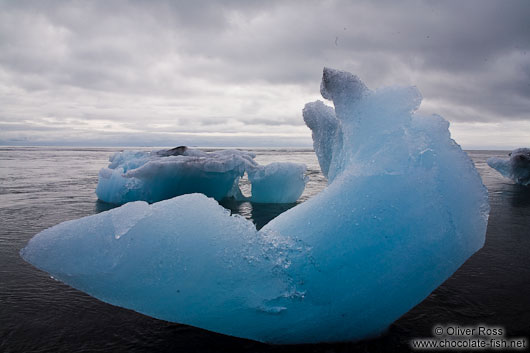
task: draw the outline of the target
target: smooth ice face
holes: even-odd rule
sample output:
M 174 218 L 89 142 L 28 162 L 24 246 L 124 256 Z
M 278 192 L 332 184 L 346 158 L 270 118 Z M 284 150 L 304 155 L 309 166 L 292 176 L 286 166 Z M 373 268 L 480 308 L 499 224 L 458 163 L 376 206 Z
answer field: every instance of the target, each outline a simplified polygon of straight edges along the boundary
M 173 321 L 178 317 L 179 321 L 216 331 L 236 335 L 246 330 L 245 336 L 255 334 L 255 327 L 246 327 L 257 316 L 271 323 L 276 315 L 285 309 L 274 303 L 279 298 L 298 295 L 287 271 L 290 258 L 307 252 L 302 243 L 272 232 L 257 232 L 253 224 L 240 216 L 233 216 L 215 201 L 201 194 L 190 194 L 152 204 L 141 201 L 128 203 L 111 211 L 63 223 L 39 233 L 21 253 L 26 260 L 49 272 L 57 279 L 111 304 L 127 307 L 158 318 Z
M 136 151 L 125 151 L 116 153 L 109 158 L 110 163 L 108 167 L 100 170 L 96 193 L 99 199 L 108 203 L 121 204 L 128 202 L 142 200 L 152 203 L 185 194 L 200 193 L 218 200 L 228 196 L 241 195 L 239 191 L 238 182 L 245 172 L 257 174 L 264 170 L 273 170 L 277 164 L 284 170 L 283 178 L 278 175 L 267 184 L 268 190 L 268 196 L 263 196 L 267 191 L 263 189 L 263 184 L 257 185 L 257 189 L 262 190 L 255 198 L 257 202 L 269 202 L 274 203 L 295 202 L 301 195 L 305 187 L 305 178 L 299 176 L 300 171 L 304 173 L 306 169 L 305 165 L 290 163 L 277 163 L 266 166 L 262 166 L 255 162 L 253 153 L 236 150 L 222 150 L 208 153 L 198 150 L 181 146 L 173 149 L 148 152 Z M 293 189 L 285 190 L 286 185 L 291 185 Z
M 248 172 L 248 176 L 252 189 L 252 195 L 249 200 L 258 203 L 293 203 L 298 199 L 304 190 L 307 179 L 305 175 L 306 168 L 305 165 L 285 162 L 280 164 L 276 162 L 260 168 L 256 168 Z
M 519 148 L 514 150 L 509 154 L 509 158 L 501 158 L 493 157 L 488 159 L 487 162 L 489 166 L 495 169 L 505 177 L 511 179 L 517 183 L 523 185 L 530 185 L 530 148 Z
M 278 216 L 259 231 L 242 217 L 232 216 L 214 201 L 198 194 L 187 195 L 154 204 L 134 203 L 92 216 L 60 224 L 37 234 L 21 252 L 25 260 L 50 273 L 56 278 L 101 300 L 165 320 L 188 324 L 231 335 L 274 343 L 302 343 L 358 340 L 380 334 L 394 321 L 427 296 L 483 245 L 489 210 L 487 192 L 471 160 L 450 137 L 447 122 L 439 116 L 421 117 L 414 114 L 422 98 L 415 87 L 395 87 L 370 91 L 354 75 L 325 68 L 323 95 L 334 100 L 335 112 L 318 103 L 307 104 L 303 116 L 313 130 L 321 164 L 335 175 L 324 192 Z

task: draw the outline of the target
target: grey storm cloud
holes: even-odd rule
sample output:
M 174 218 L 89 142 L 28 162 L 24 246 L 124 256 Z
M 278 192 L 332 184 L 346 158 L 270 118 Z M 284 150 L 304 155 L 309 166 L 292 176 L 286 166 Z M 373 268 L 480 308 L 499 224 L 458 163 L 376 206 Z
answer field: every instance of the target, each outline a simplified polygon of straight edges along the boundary
M 246 139 L 246 145 L 258 136 L 265 141 L 269 132 L 271 141 L 295 140 L 310 144 L 310 132 L 302 125 L 301 112 L 304 103 L 318 98 L 318 89 L 322 67 L 329 66 L 357 73 L 372 89 L 384 85 L 417 85 L 425 98 L 421 112 L 441 114 L 457 126 L 463 124 L 462 137 L 473 132 L 469 124 L 489 124 L 498 131 L 504 121 L 516 134 L 514 141 L 530 140 L 530 136 L 522 132 L 530 120 L 530 1 L 516 1 L 321 1 L 11 1 L 0 1 L 0 143 L 23 141 L 47 143 L 72 141 L 72 133 L 86 141 L 104 144 L 110 136 L 127 142 L 127 136 L 136 136 L 133 140 L 151 144 L 159 144 L 160 133 L 211 134 L 211 141 Z

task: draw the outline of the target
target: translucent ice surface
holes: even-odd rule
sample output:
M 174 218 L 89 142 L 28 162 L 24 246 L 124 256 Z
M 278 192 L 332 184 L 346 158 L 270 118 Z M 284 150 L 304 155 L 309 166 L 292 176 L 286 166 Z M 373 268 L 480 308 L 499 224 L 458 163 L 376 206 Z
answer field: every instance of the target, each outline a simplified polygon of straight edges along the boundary
M 275 162 L 266 166 L 262 166 L 253 169 L 248 172 L 248 177 L 251 184 L 252 195 L 250 198 L 251 201 L 259 203 L 290 203 L 295 202 L 303 192 L 307 178 L 304 176 L 306 169 L 305 165 L 300 164 L 283 162 L 281 163 Z
M 380 334 L 394 321 L 426 297 L 484 244 L 489 209 L 487 192 L 471 160 L 450 137 L 447 121 L 438 116 L 418 116 L 414 113 L 422 99 L 416 87 L 392 87 L 370 91 L 355 75 L 325 68 L 321 90 L 325 98 L 332 100 L 334 109 L 319 103 L 309 103 L 304 110 L 304 119 L 313 131 L 315 147 L 322 169 L 330 178 L 328 187 L 313 198 L 288 210 L 257 232 L 252 223 L 238 216 L 232 216 L 212 199 L 200 194 L 191 194 L 152 204 L 136 202 L 99 214 L 59 224 L 36 235 L 21 252 L 24 259 L 58 279 L 101 300 L 165 320 L 183 323 L 230 335 L 274 343 L 302 343 L 358 340 Z M 284 170 L 272 168 L 250 177 L 265 186 Z
M 509 158 L 501 158 L 493 157 L 488 159 L 487 162 L 489 166 L 495 169 L 505 177 L 511 179 L 517 183 L 523 185 L 530 185 L 530 148 L 518 148 L 509 153 Z
M 341 124 L 335 115 L 334 109 L 326 105 L 320 101 L 306 104 L 302 114 L 306 125 L 312 130 L 313 146 L 323 173 L 328 179 L 331 182 L 341 166 L 342 160 L 340 154 L 342 147 L 342 135 Z
M 173 149 L 149 152 L 135 151 L 125 151 L 116 153 L 109 158 L 109 166 L 100 170 L 96 193 L 99 199 L 108 203 L 121 204 L 132 201 L 144 200 L 151 203 L 190 193 L 201 193 L 219 200 L 227 196 L 238 195 L 238 182 L 245 172 L 255 175 L 256 185 L 253 184 L 252 201 L 268 203 L 278 203 L 295 202 L 301 195 L 305 187 L 304 173 L 306 169 L 305 165 L 292 163 L 275 163 L 265 166 L 258 165 L 253 159 L 255 154 L 237 150 L 224 150 L 207 153 L 200 150 L 181 146 Z

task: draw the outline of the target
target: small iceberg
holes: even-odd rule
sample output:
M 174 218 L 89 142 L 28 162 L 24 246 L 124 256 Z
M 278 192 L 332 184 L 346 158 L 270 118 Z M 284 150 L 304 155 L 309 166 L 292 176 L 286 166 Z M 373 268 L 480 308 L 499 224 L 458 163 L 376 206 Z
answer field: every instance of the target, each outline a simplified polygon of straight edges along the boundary
M 496 170 L 505 177 L 511 179 L 518 184 L 526 186 L 530 185 L 530 148 L 518 148 L 509 153 L 509 158 L 504 158 L 492 157 L 487 160 L 487 164 L 492 168 Z
M 397 319 L 419 303 L 448 278 L 484 244 L 489 211 L 488 194 L 470 158 L 450 136 L 448 122 L 439 116 L 420 116 L 415 113 L 421 102 L 421 95 L 416 87 L 393 87 L 370 90 L 351 73 L 325 68 L 321 86 L 322 97 L 333 101 L 334 109 L 319 101 L 307 104 L 302 115 L 313 133 L 314 145 L 323 173 L 328 176 L 329 184 L 321 193 L 281 214 L 258 231 L 251 222 L 240 216 L 233 216 L 213 199 L 201 194 L 190 194 L 151 204 L 141 201 L 129 203 L 109 211 L 63 223 L 38 233 L 20 253 L 24 259 L 62 281 L 103 301 L 161 319 L 190 325 L 225 334 L 270 343 L 306 343 L 352 341 L 380 335 Z M 144 175 L 147 180 L 198 162 L 197 173 L 233 173 L 235 179 L 243 171 L 237 166 L 252 162 L 250 155 L 237 152 L 218 152 L 215 158 L 195 162 L 192 155 L 160 158 L 141 154 L 131 158 L 121 153 L 111 160 L 132 176 Z M 279 179 L 291 178 L 291 168 L 272 166 L 249 177 L 266 190 L 277 188 Z M 231 183 L 227 180 L 223 190 L 229 189 Z
M 114 204 L 123 204 L 128 202 L 141 200 L 151 203 L 186 194 L 201 193 L 218 201 L 226 197 L 234 197 L 240 201 L 247 200 L 259 203 L 294 203 L 303 193 L 307 179 L 305 176 L 306 166 L 302 164 L 283 162 L 272 163 L 263 167 L 254 161 L 255 153 L 236 150 L 225 150 L 210 152 L 180 146 L 172 149 L 148 152 L 138 151 L 124 151 L 113 154 L 110 158 L 108 167 L 100 170 L 96 194 L 101 201 Z M 244 197 L 239 188 L 239 180 L 247 172 L 252 188 L 252 197 Z

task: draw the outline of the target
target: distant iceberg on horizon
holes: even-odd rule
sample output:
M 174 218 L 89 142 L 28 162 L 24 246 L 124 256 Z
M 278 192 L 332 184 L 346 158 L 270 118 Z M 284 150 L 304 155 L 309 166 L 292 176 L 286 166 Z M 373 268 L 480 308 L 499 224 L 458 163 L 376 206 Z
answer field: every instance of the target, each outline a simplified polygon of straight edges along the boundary
M 492 157 L 487 160 L 487 164 L 492 168 L 498 171 L 503 176 L 512 180 L 518 184 L 525 186 L 530 185 L 530 148 L 518 148 L 509 153 L 509 158 L 502 158 Z
M 321 88 L 322 97 L 333 101 L 334 109 L 320 102 L 307 103 L 302 116 L 313 133 L 314 147 L 322 170 L 330 182 L 321 193 L 281 214 L 258 231 L 251 222 L 240 216 L 233 216 L 213 199 L 200 194 L 190 194 L 155 203 L 132 202 L 106 212 L 62 223 L 37 234 L 20 253 L 24 259 L 57 279 L 106 302 L 164 320 L 186 324 L 229 335 L 270 343 L 283 344 L 353 341 L 380 335 L 397 319 L 419 303 L 448 278 L 474 253 L 483 246 L 489 213 L 488 194 L 470 158 L 450 136 L 448 122 L 439 116 L 419 116 L 415 113 L 422 97 L 416 87 L 390 87 L 373 90 L 367 88 L 358 77 L 346 72 L 324 68 Z
M 161 150 L 148 152 L 127 150 L 110 155 L 108 167 L 100 169 L 96 194 L 101 201 L 114 204 L 122 204 L 133 201 L 145 201 L 152 203 L 191 193 L 201 193 L 218 201 L 226 197 L 233 197 L 240 201 L 246 200 L 259 203 L 295 203 L 303 192 L 307 181 L 305 176 L 306 166 L 302 164 L 286 162 L 278 162 L 263 166 L 254 161 L 255 154 L 235 149 L 206 152 L 184 146 L 180 146 L 169 150 Z M 239 181 L 246 171 L 252 188 L 252 196 L 244 197 L 239 188 Z

